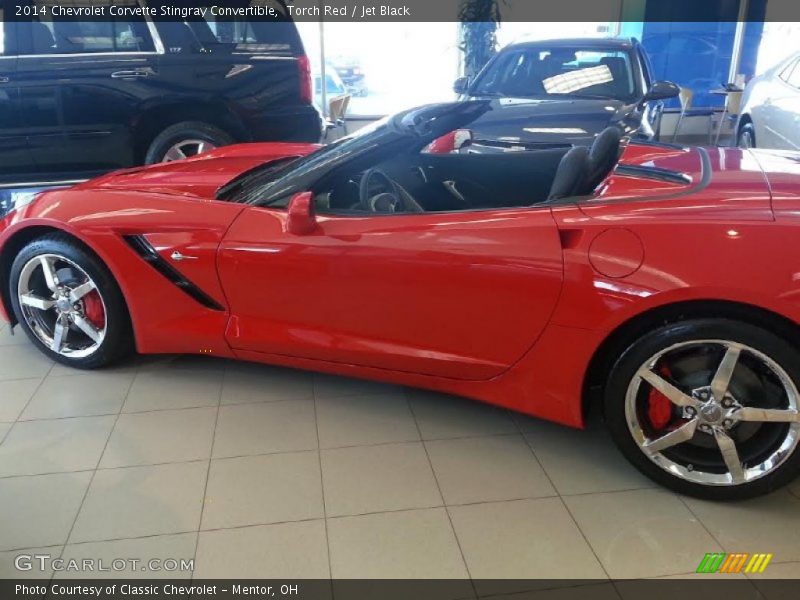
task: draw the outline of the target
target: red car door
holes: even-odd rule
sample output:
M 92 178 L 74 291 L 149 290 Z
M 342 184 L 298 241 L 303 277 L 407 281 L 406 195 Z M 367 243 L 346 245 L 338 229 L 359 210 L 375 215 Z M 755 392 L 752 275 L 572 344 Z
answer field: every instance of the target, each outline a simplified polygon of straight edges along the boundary
M 562 285 L 562 253 L 557 229 L 549 208 L 485 210 L 470 212 L 347 216 L 318 216 L 318 228 L 308 236 L 287 233 L 285 209 L 250 207 L 233 223 L 220 248 L 218 267 L 232 315 L 226 336 L 234 350 L 245 350 L 464 379 L 490 379 L 517 361 L 536 340 L 552 314 Z

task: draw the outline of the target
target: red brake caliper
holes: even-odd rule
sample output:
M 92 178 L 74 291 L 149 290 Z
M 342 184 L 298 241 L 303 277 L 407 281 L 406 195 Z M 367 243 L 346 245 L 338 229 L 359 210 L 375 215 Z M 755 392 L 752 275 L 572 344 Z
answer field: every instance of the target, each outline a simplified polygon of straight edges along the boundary
M 656 430 L 661 430 L 667 427 L 672 420 L 673 412 L 673 405 L 668 398 L 653 388 L 648 397 L 648 417 L 652 426 Z M 659 369 L 659 373 L 663 376 L 669 377 L 671 370 L 665 365 Z
M 82 298 L 84 309 L 84 313 L 86 317 L 93 325 L 99 329 L 105 328 L 105 313 L 102 301 L 97 291 L 95 289 Z

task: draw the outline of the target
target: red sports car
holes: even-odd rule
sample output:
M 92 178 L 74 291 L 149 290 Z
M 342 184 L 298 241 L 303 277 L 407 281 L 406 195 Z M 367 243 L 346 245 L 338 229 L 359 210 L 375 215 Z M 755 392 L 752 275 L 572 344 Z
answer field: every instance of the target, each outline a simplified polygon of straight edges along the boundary
M 200 353 L 375 379 L 462 395 L 580 428 L 591 405 L 598 404 L 622 453 L 647 476 L 679 492 L 715 499 L 749 498 L 784 485 L 800 473 L 800 249 L 800 158 L 728 148 L 707 149 L 622 141 L 614 128 L 600 133 L 593 147 L 482 153 L 463 132 L 490 106 L 483 101 L 425 107 L 402 113 L 329 145 L 256 144 L 227 147 L 190 160 L 118 172 L 7 207 L 0 223 L 0 274 L 3 314 L 52 359 L 80 368 L 102 367 L 130 353 Z M 459 143 L 433 143 L 459 129 Z

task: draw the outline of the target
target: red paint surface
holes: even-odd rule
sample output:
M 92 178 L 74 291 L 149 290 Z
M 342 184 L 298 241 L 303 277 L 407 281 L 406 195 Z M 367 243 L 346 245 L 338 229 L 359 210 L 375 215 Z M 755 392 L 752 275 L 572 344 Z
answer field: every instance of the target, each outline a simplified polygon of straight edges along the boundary
M 0 250 L 14 235 L 33 225 L 69 231 L 103 259 L 119 282 L 130 310 L 140 352 L 207 353 L 417 386 L 459 394 L 575 426 L 582 425 L 582 391 L 587 366 L 598 347 L 614 328 L 647 310 L 687 300 L 725 300 L 758 306 L 800 323 L 800 265 L 797 236 L 800 213 L 796 159 L 774 156 L 768 158 L 734 149 L 708 149 L 708 164 L 713 171 L 706 179 L 700 152 L 629 144 L 622 163 L 651 165 L 687 173 L 692 182 L 682 184 L 611 174 L 594 200 L 518 209 L 380 216 L 318 216 L 318 228 L 304 236 L 287 232 L 286 211 L 213 201 L 213 192 L 228 179 L 270 157 L 308 153 L 314 146 L 263 144 L 221 149 L 208 157 L 111 176 L 67 190 L 52 191 L 0 222 Z M 122 241 L 125 234 L 142 234 L 167 258 L 175 250 L 198 258 L 177 264 L 184 274 L 226 309 L 220 313 L 198 304 L 144 262 Z

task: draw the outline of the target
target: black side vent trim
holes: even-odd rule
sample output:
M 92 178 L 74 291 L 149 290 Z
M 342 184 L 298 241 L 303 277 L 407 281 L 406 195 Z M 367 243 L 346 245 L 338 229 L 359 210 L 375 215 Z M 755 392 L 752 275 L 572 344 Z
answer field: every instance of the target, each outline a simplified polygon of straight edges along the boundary
M 143 235 L 126 235 L 122 238 L 138 255 L 162 275 L 196 301 L 207 308 L 217 311 L 223 311 L 226 309 L 212 298 L 161 257 L 155 249 Z

